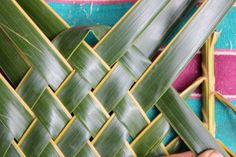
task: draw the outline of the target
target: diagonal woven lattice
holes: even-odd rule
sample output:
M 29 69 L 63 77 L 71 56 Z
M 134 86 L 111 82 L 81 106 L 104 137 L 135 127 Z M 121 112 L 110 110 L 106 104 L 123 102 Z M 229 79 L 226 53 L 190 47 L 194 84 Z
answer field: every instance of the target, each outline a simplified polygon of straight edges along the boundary
M 181 141 L 178 137 L 166 146 L 161 142 L 170 130 L 170 125 L 162 114 L 151 120 L 146 116 L 146 112 L 153 107 L 163 111 L 169 106 L 163 99 L 172 100 L 175 96 L 179 97 L 176 91 L 170 86 L 182 69 L 201 46 L 206 38 L 210 35 L 215 25 L 233 2 L 231 0 L 207 1 L 201 6 L 187 23 L 155 60 L 153 56 L 157 56 L 154 52 L 160 48 L 162 43 L 171 29 L 173 24 L 185 13 L 186 8 L 192 5 L 192 1 L 166 1 L 160 0 L 140 1 L 106 34 L 107 28 L 101 26 L 72 28 L 62 32 L 50 42 L 22 9 L 17 2 L 1 0 L 0 10 L 4 13 L 0 15 L 0 49 L 1 55 L 0 102 L 0 124 L 1 130 L 0 134 L 1 156 L 79 156 L 150 156 L 167 155 L 178 150 Z M 211 73 L 212 65 L 208 65 L 213 49 L 216 38 L 215 34 L 208 39 L 203 51 L 207 57 L 203 62 L 204 76 L 198 79 L 180 95 L 185 100 L 203 81 L 206 94 L 206 104 L 214 100 L 210 93 L 214 90 L 214 82 Z M 205 120 L 211 133 L 214 134 L 214 122 L 209 119 L 212 113 L 206 106 L 204 110 Z M 90 46 L 86 39 L 94 35 L 99 40 L 95 47 Z M 214 14 L 223 4 L 228 7 L 222 8 L 221 13 Z M 200 26 L 206 26 L 206 30 L 196 30 Z M 165 21 L 164 16 L 176 13 Z M 177 59 L 174 65 L 169 61 Z M 129 136 L 134 139 L 128 143 Z M 208 12 L 213 16 L 204 16 Z M 200 124 L 199 128 L 206 129 Z M 187 50 L 189 52 L 188 56 L 185 55 Z M 52 11 L 50 16 L 55 16 Z M 188 30 L 192 30 L 190 36 Z M 194 150 L 198 153 L 202 150 Z M 149 5 L 153 3 L 159 5 Z M 188 43 L 189 39 L 193 43 Z

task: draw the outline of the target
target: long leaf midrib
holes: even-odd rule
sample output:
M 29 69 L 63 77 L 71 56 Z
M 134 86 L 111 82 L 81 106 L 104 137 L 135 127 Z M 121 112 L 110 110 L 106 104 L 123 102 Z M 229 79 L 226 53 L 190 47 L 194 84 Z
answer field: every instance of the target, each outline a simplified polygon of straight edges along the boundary
M 9 31 L 13 33 L 19 37 L 24 41 L 30 45 L 31 46 L 38 50 L 38 53 L 39 51 L 42 55 L 43 54 L 42 50 L 41 50 L 36 46 L 33 44 L 28 40 L 24 37 L 10 28 L 2 23 L 0 21 L 0 25 L 3 25 L 1 26 L 0 27 L 8 37 L 10 39 L 11 39 L 12 42 L 12 40 L 9 34 L 6 32 L 4 28 L 8 29 Z

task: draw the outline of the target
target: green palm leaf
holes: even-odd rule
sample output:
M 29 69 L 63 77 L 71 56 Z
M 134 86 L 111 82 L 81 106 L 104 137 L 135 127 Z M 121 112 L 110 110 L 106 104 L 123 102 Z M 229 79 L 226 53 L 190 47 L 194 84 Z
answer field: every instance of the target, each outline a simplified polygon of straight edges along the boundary
M 229 156 L 217 143 L 200 121 L 185 103 L 183 99 L 187 98 L 193 90 L 207 78 L 202 77 L 180 95 L 170 86 L 181 71 L 194 55 L 199 50 L 222 17 L 233 4 L 233 0 L 206 0 L 197 10 L 156 59 L 152 62 L 153 57 L 163 42 L 171 34 L 182 18 L 186 16 L 197 2 L 196 0 L 181 0 L 177 1 L 165 0 L 139 0 L 116 25 L 108 31 L 108 27 L 98 26 L 71 28 L 43 1 L 34 0 L 27 2 L 23 0 L 11 1 L 0 0 L 0 65 L 7 78 L 16 89 L 14 90 L 1 74 L 0 90 L 2 94 L 0 98 L 0 126 L 3 130 L 0 134 L 0 138 L 6 141 L 0 151 L 4 156 L 99 156 L 144 156 L 162 155 L 177 149 L 179 142 L 174 142 L 168 149 L 161 143 L 170 130 L 170 124 L 191 150 L 197 153 L 212 148 L 221 152 L 225 156 Z M 145 113 L 155 105 L 162 113 L 151 121 Z M 87 42 L 87 37 L 92 34 L 98 41 L 95 47 L 91 47 Z M 133 139 L 130 144 L 126 141 L 129 134 Z M 16 115 L 7 115 L 8 110 Z M 16 61 L 11 60 L 16 57 Z M 6 130 L 10 131 L 10 135 Z

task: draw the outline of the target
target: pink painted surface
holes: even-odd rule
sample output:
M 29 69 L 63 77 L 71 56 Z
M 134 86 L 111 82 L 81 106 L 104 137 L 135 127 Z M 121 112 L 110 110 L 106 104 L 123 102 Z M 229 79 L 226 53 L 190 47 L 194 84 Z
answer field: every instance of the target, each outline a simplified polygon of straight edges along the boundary
M 224 95 L 229 99 L 232 100 L 236 100 L 236 50 L 229 50 L 217 49 L 215 52 L 215 78 L 216 80 L 215 89 Z M 186 67 L 173 84 L 176 89 L 180 92 L 184 90 L 187 87 L 195 80 L 200 76 L 201 76 L 202 71 L 201 70 L 201 54 L 198 53 Z M 199 98 L 201 92 L 198 88 L 193 95 L 193 97 Z
M 197 54 L 189 63 L 187 66 L 181 73 L 177 79 L 173 84 L 174 87 L 180 92 L 184 90 L 184 89 L 190 85 L 202 74 L 201 67 L 201 55 L 199 54 Z M 198 91 L 199 93 L 199 90 Z
M 91 3 L 96 4 L 113 4 L 120 3 L 129 2 L 133 2 L 133 3 L 137 1 L 138 0 L 45 0 L 48 2 L 60 2 L 64 3 L 79 4 Z
M 236 95 L 236 55 L 215 55 L 215 69 L 216 85 L 215 87 L 218 92 L 219 90 L 222 94 L 231 95 Z

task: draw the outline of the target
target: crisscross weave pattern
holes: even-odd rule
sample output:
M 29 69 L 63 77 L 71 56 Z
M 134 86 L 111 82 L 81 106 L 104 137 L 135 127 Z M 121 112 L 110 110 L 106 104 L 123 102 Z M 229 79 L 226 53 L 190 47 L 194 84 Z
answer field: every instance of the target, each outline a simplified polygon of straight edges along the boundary
M 169 27 L 174 24 L 190 3 L 189 1 L 165 1 L 152 0 L 138 2 L 120 22 L 106 34 L 107 29 L 99 26 L 91 27 L 71 28 L 59 34 L 51 43 L 20 7 L 15 1 L 0 1 L 5 4 L 1 9 L 13 12 L 20 21 L 15 21 L 9 17 L 0 16 L 0 40 L 6 42 L 0 43 L 0 47 L 7 49 L 7 53 L 1 52 L 1 69 L 4 74 L 0 79 L 0 98 L 1 102 L 0 117 L 1 126 L 0 144 L 4 151 L 0 153 L 9 156 L 107 156 L 139 156 L 164 155 L 173 151 L 181 140 L 177 139 L 167 148 L 161 142 L 170 129 L 170 125 L 161 113 L 151 121 L 146 115 L 146 111 L 158 104 L 156 103 L 167 90 L 176 93 L 170 86 L 179 72 L 172 68 L 168 61 L 178 56 L 180 61 L 186 63 L 190 60 L 181 55 L 182 48 L 177 45 L 188 40 L 195 40 L 194 33 L 200 33 L 195 31 L 192 36 L 185 39 L 180 35 L 172 44 L 172 48 L 167 48 L 153 61 L 154 52 L 159 49 L 168 31 L 165 27 Z M 192 23 L 200 24 L 209 20 L 202 15 L 205 8 L 212 6 L 212 13 L 221 4 L 215 1 L 209 1 L 193 16 Z M 157 23 L 166 15 L 175 12 L 176 14 L 169 19 L 171 25 L 166 26 L 164 21 L 158 28 Z M 85 40 L 93 34 L 99 40 L 95 47 L 90 46 Z M 143 12 L 138 19 L 130 18 L 138 12 Z M 154 39 L 147 38 L 152 33 L 156 34 Z M 166 81 L 162 74 L 164 74 L 172 79 Z M 128 142 L 128 136 L 133 138 L 133 142 Z M 9 53 L 16 58 L 8 59 Z M 147 6 L 154 2 L 160 5 Z M 165 86 L 157 84 L 161 81 Z M 187 97 L 183 92 L 182 97 Z M 182 31 L 182 35 L 188 32 Z M 196 21 L 201 18 L 201 22 Z M 173 52 L 178 50 L 178 54 Z M 149 9 L 145 11 L 140 9 Z

